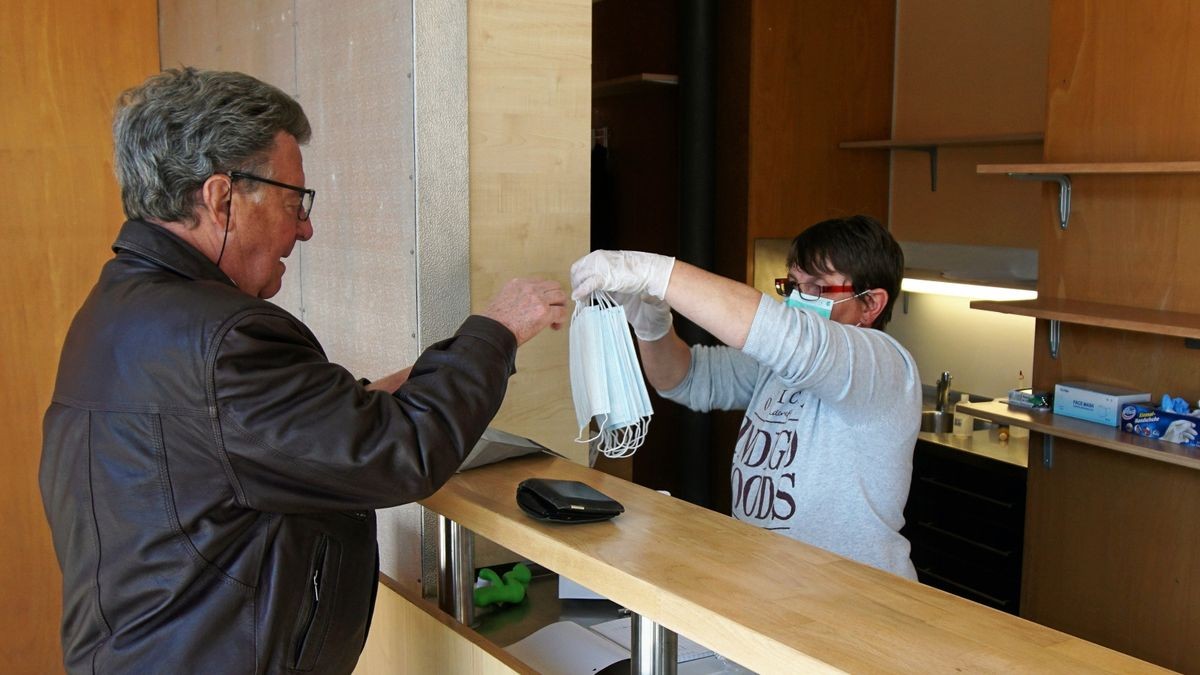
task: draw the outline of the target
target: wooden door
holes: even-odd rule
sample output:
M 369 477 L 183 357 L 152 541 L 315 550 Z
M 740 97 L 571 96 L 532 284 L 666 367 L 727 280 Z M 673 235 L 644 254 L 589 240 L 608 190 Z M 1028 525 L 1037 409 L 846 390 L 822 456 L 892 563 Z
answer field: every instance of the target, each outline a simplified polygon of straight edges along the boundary
M 112 174 L 111 113 L 117 94 L 158 69 L 157 12 L 155 0 L 6 0 L 0 4 L 0 80 L 5 90 L 0 99 L 0 184 L 6 209 L 3 224 L 4 251 L 0 274 L 0 427 L 5 439 L 0 445 L 0 514 L 9 551 L 0 558 L 0 671 L 23 673 L 48 673 L 62 670 L 59 643 L 60 578 L 37 485 L 42 415 L 50 400 L 61 344 L 71 317 L 94 282 L 121 221 L 119 194 Z

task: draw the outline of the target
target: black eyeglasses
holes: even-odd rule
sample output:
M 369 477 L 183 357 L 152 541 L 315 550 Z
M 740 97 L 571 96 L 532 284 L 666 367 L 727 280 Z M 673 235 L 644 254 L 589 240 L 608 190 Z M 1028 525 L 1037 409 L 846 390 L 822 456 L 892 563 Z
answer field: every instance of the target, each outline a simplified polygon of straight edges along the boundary
M 315 199 L 315 190 L 292 185 L 265 178 L 249 173 L 237 171 L 233 171 L 228 174 L 232 180 L 244 179 L 251 180 L 295 191 L 301 195 L 301 201 L 298 208 L 297 216 L 300 221 L 304 221 L 308 219 Z
M 778 294 L 785 297 L 790 296 L 793 290 L 798 290 L 802 298 L 808 300 L 815 300 L 820 298 L 823 293 L 854 292 L 854 287 L 850 285 L 825 286 L 813 283 L 806 283 L 798 284 L 789 277 L 775 279 L 775 289 Z

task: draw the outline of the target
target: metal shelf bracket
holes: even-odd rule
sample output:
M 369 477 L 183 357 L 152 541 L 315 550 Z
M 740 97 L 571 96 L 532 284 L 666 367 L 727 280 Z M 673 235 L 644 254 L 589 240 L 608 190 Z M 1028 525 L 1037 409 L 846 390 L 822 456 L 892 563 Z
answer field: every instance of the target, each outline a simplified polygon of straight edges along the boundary
M 937 188 L 938 166 L 938 146 L 935 145 L 919 149 L 928 153 L 930 165 L 930 173 L 931 191 L 936 192 Z
M 1044 468 L 1048 470 L 1053 468 L 1054 436 L 1047 434 L 1043 434 L 1043 449 L 1042 456 Z
M 1058 359 L 1061 336 L 1061 321 L 1056 319 L 1049 319 L 1049 334 L 1048 338 L 1049 346 L 1049 354 L 1052 359 Z
M 1070 176 L 1065 174 L 1043 173 L 1023 173 L 1009 172 L 1010 177 L 1022 180 L 1045 181 L 1055 182 L 1059 183 L 1059 220 L 1061 230 L 1067 230 L 1071 204 L 1071 183 Z

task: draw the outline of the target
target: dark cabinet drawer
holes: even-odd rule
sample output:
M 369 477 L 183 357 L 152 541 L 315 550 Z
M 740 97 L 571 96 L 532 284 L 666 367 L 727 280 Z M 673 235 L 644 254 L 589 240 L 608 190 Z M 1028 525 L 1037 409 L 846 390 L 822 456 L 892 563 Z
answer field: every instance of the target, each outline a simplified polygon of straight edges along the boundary
M 916 447 L 911 491 L 905 512 L 906 524 L 902 531 L 912 545 L 912 558 L 920 582 L 1014 614 L 1018 612 L 1024 521 L 1025 469 L 923 441 Z

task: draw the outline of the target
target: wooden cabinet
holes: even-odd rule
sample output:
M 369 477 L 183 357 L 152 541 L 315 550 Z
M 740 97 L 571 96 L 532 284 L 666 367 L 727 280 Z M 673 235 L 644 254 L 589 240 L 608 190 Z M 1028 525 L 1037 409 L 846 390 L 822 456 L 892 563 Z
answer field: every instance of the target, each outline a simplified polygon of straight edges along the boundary
M 915 448 L 912 485 L 905 513 L 906 524 L 902 531 L 912 544 L 911 557 L 922 583 L 1015 615 L 1019 608 L 1025 501 L 1025 468 L 921 440 Z
M 1081 380 L 1197 399 L 1200 361 L 1194 348 L 1200 329 L 1200 268 L 1189 253 L 1200 248 L 1200 164 L 1200 128 L 1194 123 L 1200 107 L 1200 72 L 1191 67 L 1200 19 L 1187 4 L 1154 0 L 1141 3 L 1051 2 L 1044 150 L 1040 163 L 979 167 L 979 172 L 1021 175 L 1059 183 L 1044 183 L 1038 228 L 1039 296 L 1036 302 L 979 307 L 1037 318 L 1032 385 L 1046 391 L 1059 382 Z M 1147 446 L 1099 426 L 1085 431 L 1051 417 L 1031 418 L 1031 444 L 1042 456 L 1030 459 L 1021 613 L 1027 618 L 1182 672 L 1200 672 L 1200 585 L 1193 583 L 1199 559 L 1195 524 L 1200 517 L 1198 458 L 1168 452 L 1179 448 Z

